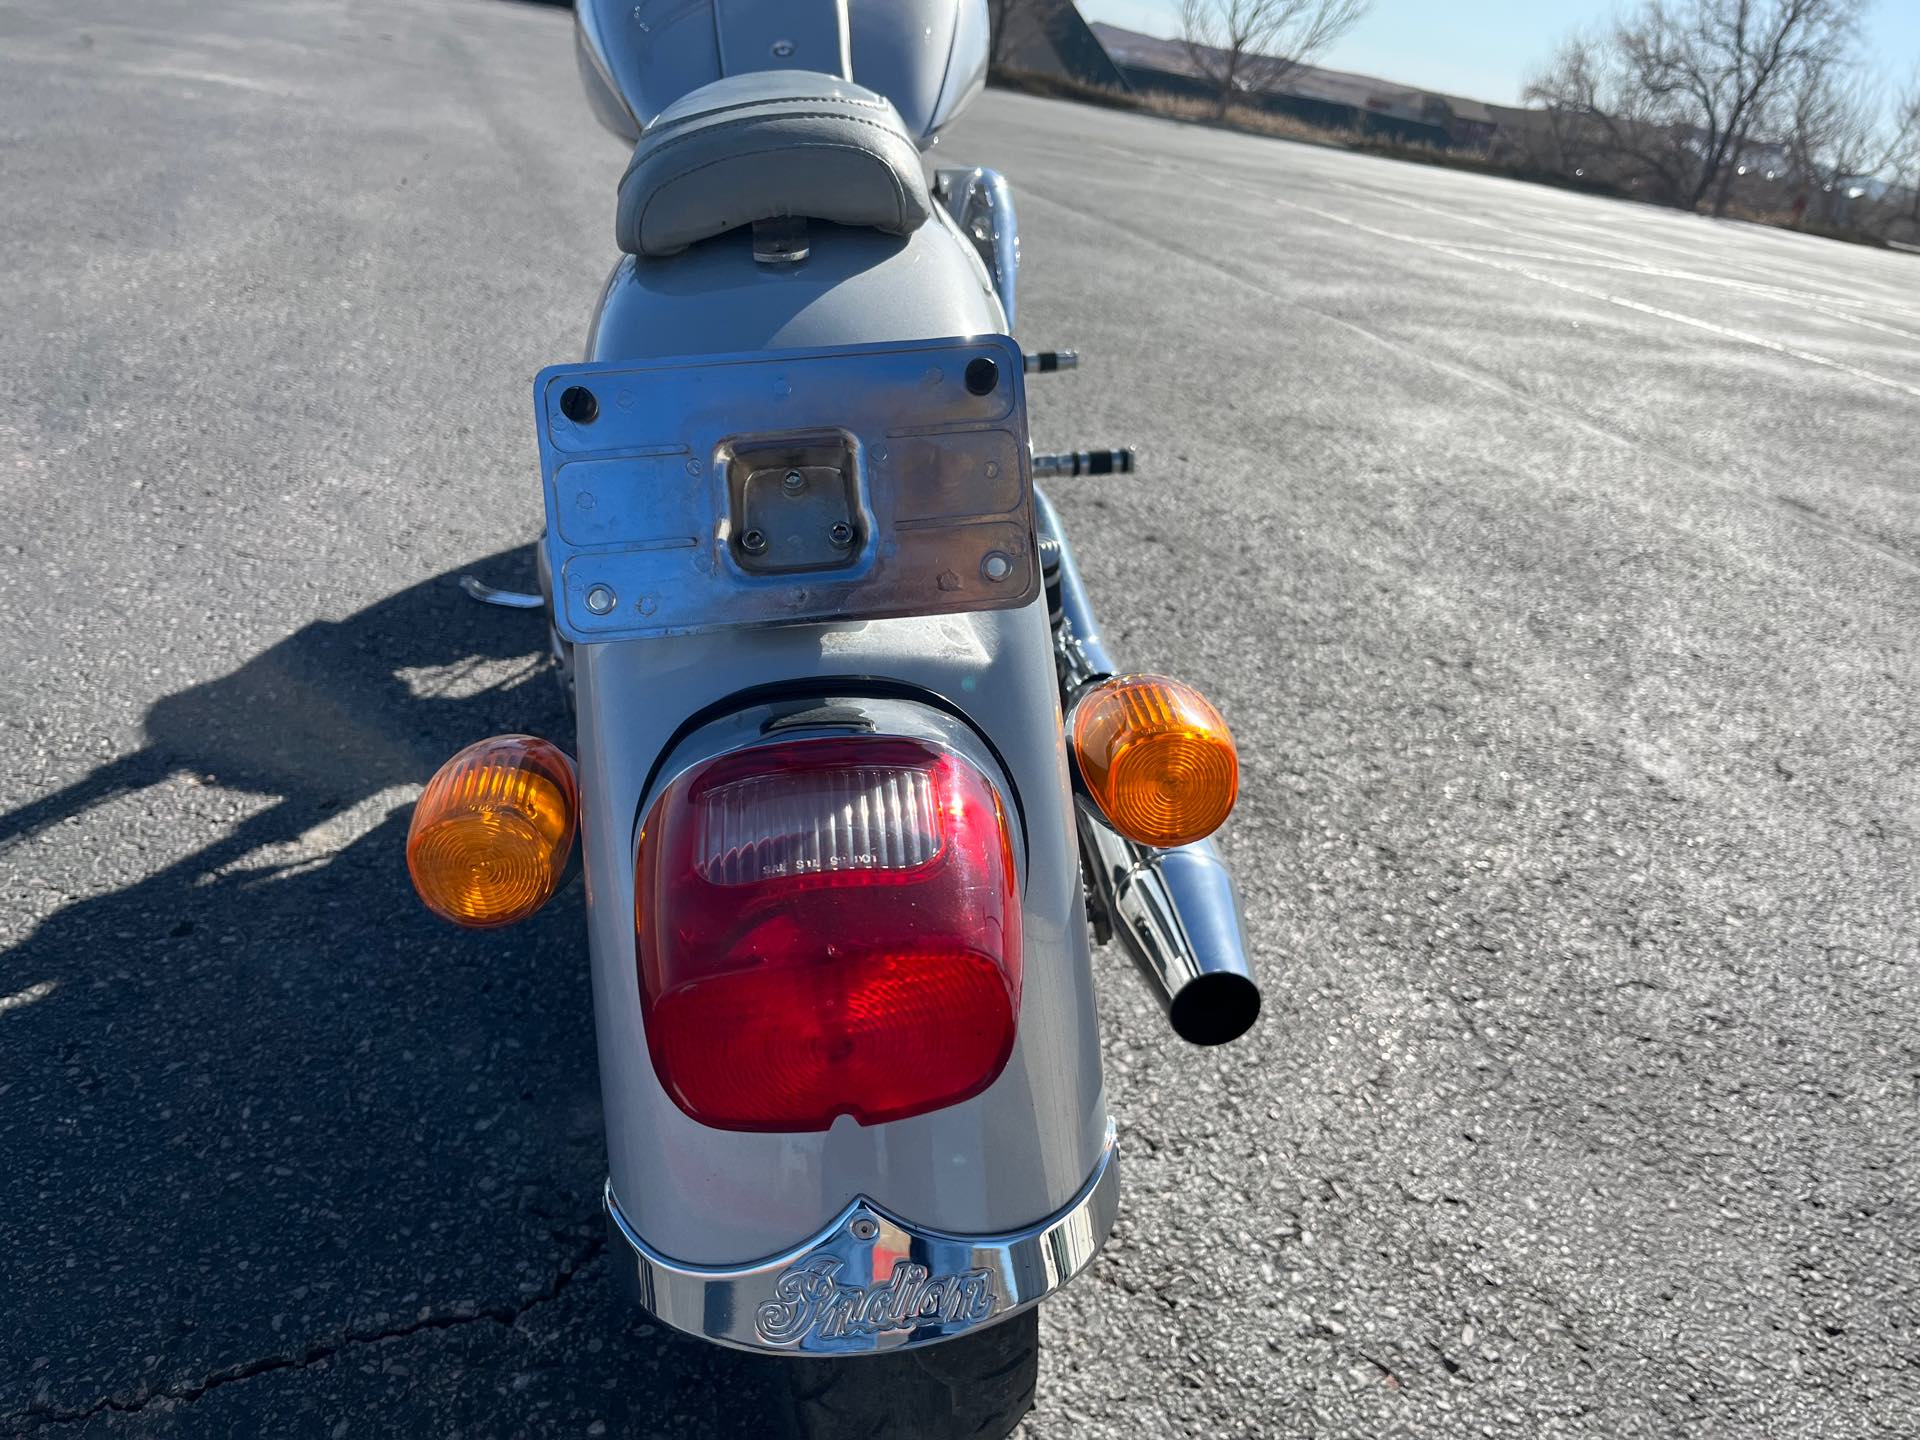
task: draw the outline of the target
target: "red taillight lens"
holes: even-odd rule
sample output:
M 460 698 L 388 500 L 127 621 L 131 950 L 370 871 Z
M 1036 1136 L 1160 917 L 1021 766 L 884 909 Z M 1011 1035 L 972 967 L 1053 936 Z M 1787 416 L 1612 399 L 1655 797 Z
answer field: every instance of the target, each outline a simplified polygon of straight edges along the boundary
M 822 1131 L 844 1112 L 865 1125 L 903 1118 L 969 1099 L 999 1076 L 1014 1043 L 1021 985 L 1020 904 L 1006 816 L 992 783 L 964 757 L 911 738 L 839 737 L 787 742 L 724 755 L 677 779 L 652 806 L 642 835 L 635 883 L 642 1011 L 652 1059 L 662 1085 L 688 1115 L 713 1128 L 762 1131 Z

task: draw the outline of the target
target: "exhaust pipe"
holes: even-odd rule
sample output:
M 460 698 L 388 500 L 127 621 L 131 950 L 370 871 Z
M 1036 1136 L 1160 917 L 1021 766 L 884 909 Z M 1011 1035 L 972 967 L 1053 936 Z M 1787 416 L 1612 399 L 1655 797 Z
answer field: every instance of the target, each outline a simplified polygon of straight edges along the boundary
M 1261 1009 L 1261 993 L 1252 976 L 1238 901 L 1229 872 L 1211 839 L 1167 850 L 1153 850 L 1121 837 L 1083 810 L 1078 818 L 1082 847 L 1093 874 L 1094 891 L 1113 932 L 1161 1003 L 1177 1035 L 1195 1045 L 1218 1045 L 1237 1039 L 1253 1025 Z
M 1211 839 L 1169 849 L 1152 849 L 1117 835 L 1083 804 L 1075 817 L 1096 908 L 1163 1006 L 1176 1033 L 1193 1044 L 1214 1045 L 1236 1040 L 1253 1025 L 1261 1008 L 1261 993 L 1253 978 L 1238 899 L 1228 869 Z M 1064 691 L 1068 695 L 1116 671 L 1101 639 L 1085 588 L 1053 505 L 1036 488 L 1035 497 L 1043 569 L 1055 619 L 1057 650 Z

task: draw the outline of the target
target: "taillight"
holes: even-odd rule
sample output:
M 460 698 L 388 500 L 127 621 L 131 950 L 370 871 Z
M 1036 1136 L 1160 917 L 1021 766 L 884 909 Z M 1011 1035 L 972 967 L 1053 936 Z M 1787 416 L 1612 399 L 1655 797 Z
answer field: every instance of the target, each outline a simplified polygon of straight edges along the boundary
M 1007 818 L 994 786 L 972 762 L 915 739 L 860 736 L 791 741 L 730 753 L 691 770 L 663 791 L 646 818 L 636 866 L 636 916 L 643 1015 L 652 1062 L 665 1089 L 688 1115 L 710 1127 L 759 1131 L 822 1131 L 843 1113 L 866 1125 L 904 1118 L 963 1101 L 985 1089 L 1003 1069 L 1015 1037 L 1021 982 L 1020 900 Z

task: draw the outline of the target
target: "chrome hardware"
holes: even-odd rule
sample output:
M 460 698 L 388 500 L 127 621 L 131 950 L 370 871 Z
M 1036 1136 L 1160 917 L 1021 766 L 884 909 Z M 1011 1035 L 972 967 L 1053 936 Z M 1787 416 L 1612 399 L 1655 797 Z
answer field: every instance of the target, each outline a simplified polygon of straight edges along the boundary
M 743 1350 L 809 1355 L 835 1355 L 915 1347 L 946 1339 L 1026 1309 L 1063 1285 L 1089 1263 L 1110 1230 L 1117 1212 L 1118 1177 L 1114 1128 L 1110 1121 L 1100 1159 L 1079 1193 L 1058 1213 L 1023 1230 L 996 1236 L 965 1236 L 918 1229 L 863 1196 L 857 1198 L 814 1238 L 786 1253 L 738 1267 L 679 1263 L 652 1250 L 624 1215 L 609 1184 L 604 1198 L 617 1269 L 645 1309 L 674 1328 Z
M 1024 366 L 1026 373 L 1048 373 L 1077 369 L 1079 362 L 1078 352 L 1071 350 L 1059 351 L 1031 352 L 1024 354 Z
M 973 336 L 818 350 L 784 350 L 548 367 L 534 382 L 548 529 L 542 543 L 552 582 L 554 626 L 565 640 L 590 643 L 759 625 L 919 616 L 1021 606 L 1038 596 L 1023 372 L 1018 348 L 1006 336 Z M 592 396 L 595 419 L 585 424 L 566 413 L 561 397 L 574 389 Z M 980 574 L 981 558 L 991 549 L 1010 557 L 1009 575 L 997 581 Z M 596 584 L 614 590 L 621 603 L 603 616 L 584 604 Z M 966 376 L 990 361 L 996 382 L 985 394 L 968 387 Z M 757 531 L 764 549 L 745 543 Z
M 1110 928 L 1164 1008 L 1177 1034 L 1195 1044 L 1220 1044 L 1244 1034 L 1258 1016 L 1262 998 L 1252 972 L 1238 899 L 1230 874 L 1211 840 L 1158 851 L 1118 836 L 1083 803 L 1077 807 L 1076 820 L 1095 922 Z M 1036 490 L 1036 523 L 1045 581 L 1054 613 L 1056 656 L 1064 700 L 1117 670 L 1101 639 L 1086 590 L 1056 511 L 1045 495 Z
M 1033 471 L 1036 478 L 1089 475 L 1128 474 L 1133 473 L 1136 455 L 1130 447 L 1123 449 L 1035 454 L 1032 459 Z
M 1055 619 L 1055 646 L 1064 706 L 1085 683 L 1117 673 L 1117 668 L 1105 646 L 1075 559 L 1064 537 L 1064 529 L 1049 498 L 1035 487 L 1036 535 L 1045 570 L 1045 581 Z
M 843 436 L 802 437 L 770 444 L 747 444 L 723 446 L 729 485 L 730 524 L 739 534 L 744 568 L 756 574 L 780 574 L 844 566 L 854 543 L 859 509 L 857 459 Z
M 752 226 L 753 258 L 763 264 L 792 264 L 806 260 L 811 252 L 807 221 L 799 216 L 755 221 Z
M 1242 918 L 1231 876 L 1211 839 L 1167 850 L 1150 850 L 1112 832 L 1082 803 L 1076 815 L 1083 853 L 1092 873 L 1092 890 L 1109 926 L 1163 1006 L 1176 1033 L 1193 1044 L 1212 1045 L 1236 1040 L 1252 1026 L 1261 1008 L 1261 992 L 1251 973 Z
M 999 172 L 984 168 L 954 169 L 936 171 L 934 192 L 969 241 L 973 244 L 988 272 L 1005 314 L 1008 331 L 1015 326 L 1016 284 L 1020 254 L 1017 217 L 1010 186 Z
M 503 608 L 522 610 L 531 610 L 543 608 L 545 601 L 542 595 L 494 588 L 485 584 L 472 575 L 460 577 L 459 583 L 461 590 L 469 597 L 482 603 Z

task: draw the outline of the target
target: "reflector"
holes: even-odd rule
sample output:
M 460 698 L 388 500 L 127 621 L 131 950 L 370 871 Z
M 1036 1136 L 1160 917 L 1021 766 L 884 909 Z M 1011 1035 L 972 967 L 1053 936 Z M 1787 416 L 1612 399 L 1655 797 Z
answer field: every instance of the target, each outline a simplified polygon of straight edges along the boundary
M 1111 678 L 1092 687 L 1075 703 L 1069 719 L 1069 733 L 1086 791 L 1113 830 L 1139 843 L 1165 849 L 1203 839 L 1224 823 L 1237 798 L 1238 766 L 1234 744 L 1220 713 L 1192 687 L 1160 675 L 1136 675 Z
M 680 777 L 654 802 L 642 833 L 636 872 L 636 923 L 643 1014 L 651 1058 L 664 1088 L 690 1117 L 714 1128 L 767 1131 L 823 1131 L 843 1112 L 865 1125 L 899 1119 L 963 1101 L 987 1087 L 1003 1069 L 1015 1038 L 1021 982 L 1020 905 L 1012 846 L 1000 798 L 988 778 L 962 757 L 919 740 L 854 735 L 776 743 L 718 757 Z
M 482 740 L 457 753 L 433 776 L 414 810 L 407 842 L 407 865 L 417 893 L 428 908 L 451 922 L 476 929 L 512 924 L 532 914 L 558 890 L 574 841 L 577 819 L 577 789 L 571 759 L 551 743 L 533 736 L 509 735 Z

